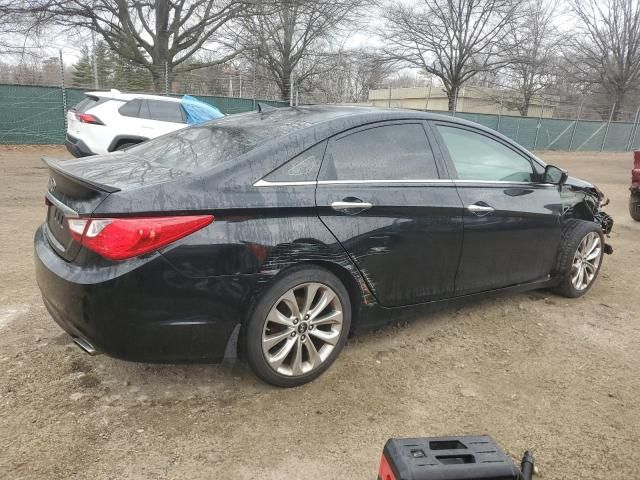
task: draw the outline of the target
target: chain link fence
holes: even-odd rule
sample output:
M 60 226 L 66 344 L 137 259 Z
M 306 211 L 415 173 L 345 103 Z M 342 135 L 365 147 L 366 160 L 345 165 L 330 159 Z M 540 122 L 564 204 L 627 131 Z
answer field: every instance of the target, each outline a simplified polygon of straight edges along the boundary
M 113 88 L 144 93 L 178 95 L 189 94 L 220 109 L 225 115 L 255 110 L 257 102 L 265 102 L 275 106 L 336 103 L 335 95 L 318 90 L 308 91 L 294 83 L 287 87 L 289 101 L 282 101 L 283 93 L 268 75 L 258 68 L 246 69 L 217 68 L 171 76 L 167 70 L 157 86 L 149 73 L 143 79 L 140 72 L 125 68 L 118 74 L 98 72 L 98 83 L 94 72 L 85 72 L 85 78 L 64 73 L 59 63 L 57 73 L 52 66 L 51 77 L 58 76 L 59 86 L 45 86 L 2 84 L 4 79 L 0 72 L 0 144 L 61 144 L 65 139 L 65 110 L 78 103 L 87 91 L 97 90 Z M 625 151 L 640 148 L 640 105 L 624 106 L 614 113 L 611 105 L 591 99 L 581 99 L 573 102 L 561 101 L 552 96 L 533 98 L 523 116 L 507 93 L 492 89 L 471 88 L 464 91 L 456 101 L 456 112 L 448 112 L 448 99 L 431 87 L 415 87 L 408 89 L 382 89 L 370 91 L 368 104 L 386 108 L 408 108 L 464 118 L 496 130 L 531 150 Z M 82 87 L 65 87 L 64 82 L 68 85 L 81 83 Z

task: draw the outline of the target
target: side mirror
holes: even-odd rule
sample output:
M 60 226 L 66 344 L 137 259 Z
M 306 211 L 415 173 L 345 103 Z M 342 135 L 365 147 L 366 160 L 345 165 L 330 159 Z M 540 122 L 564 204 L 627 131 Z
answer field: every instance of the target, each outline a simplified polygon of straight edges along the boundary
M 543 183 L 547 183 L 561 186 L 565 184 L 568 178 L 568 175 L 566 171 L 560 168 L 553 165 L 547 165 L 544 172 L 543 179 Z

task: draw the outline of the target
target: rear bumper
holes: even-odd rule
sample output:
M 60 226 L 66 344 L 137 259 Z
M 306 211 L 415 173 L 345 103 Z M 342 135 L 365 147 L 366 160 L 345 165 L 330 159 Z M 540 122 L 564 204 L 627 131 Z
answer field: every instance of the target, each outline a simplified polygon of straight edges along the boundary
M 65 146 L 70 153 L 77 158 L 96 154 L 81 140 L 68 134 L 67 133 L 65 140 Z
M 235 328 L 245 316 L 255 283 L 255 275 L 224 276 L 205 278 L 189 278 L 178 272 L 158 253 L 150 257 L 117 264 L 86 268 L 68 263 L 55 253 L 44 236 L 41 228 L 36 233 L 35 242 L 36 277 L 46 308 L 59 326 L 74 338 L 87 343 L 99 352 L 124 360 L 155 362 L 214 362 L 222 360 L 229 340 Z

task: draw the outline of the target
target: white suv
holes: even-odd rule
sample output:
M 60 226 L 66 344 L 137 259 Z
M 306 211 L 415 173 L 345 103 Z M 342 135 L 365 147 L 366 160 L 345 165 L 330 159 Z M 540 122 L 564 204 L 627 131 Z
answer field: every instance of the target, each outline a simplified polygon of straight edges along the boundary
M 122 93 L 117 90 L 106 92 L 88 92 L 85 99 L 67 112 L 67 131 L 65 144 L 70 153 L 77 157 L 113 152 L 155 137 L 186 127 L 188 122 L 188 114 L 181 99 L 169 97 L 151 95 Z M 213 107 L 203 104 L 212 110 L 218 111 Z M 198 102 L 195 98 L 191 102 Z

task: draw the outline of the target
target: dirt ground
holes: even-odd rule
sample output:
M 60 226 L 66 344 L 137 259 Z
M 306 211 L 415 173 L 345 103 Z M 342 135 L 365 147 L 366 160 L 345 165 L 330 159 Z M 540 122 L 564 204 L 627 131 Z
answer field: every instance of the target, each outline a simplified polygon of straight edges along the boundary
M 616 252 L 606 258 L 598 283 L 584 299 L 568 300 L 543 291 L 509 296 L 444 311 L 407 324 L 352 339 L 332 368 L 317 381 L 300 389 L 274 389 L 258 381 L 244 365 L 164 366 L 128 363 L 103 356 L 89 357 L 74 346 L 46 313 L 33 276 L 32 235 L 45 216 L 43 197 L 48 177 L 38 158 L 44 154 L 67 155 L 60 147 L 0 147 L 0 477 L 8 479 L 374 479 L 383 445 L 388 437 L 490 433 L 516 458 L 528 447 L 534 450 L 542 479 L 639 479 L 640 405 L 640 298 L 638 291 L 640 256 L 640 225 L 629 218 L 627 206 L 631 154 L 540 153 L 546 161 L 564 166 L 572 174 L 595 182 L 612 199 L 609 209 L 617 222 L 610 240 Z

